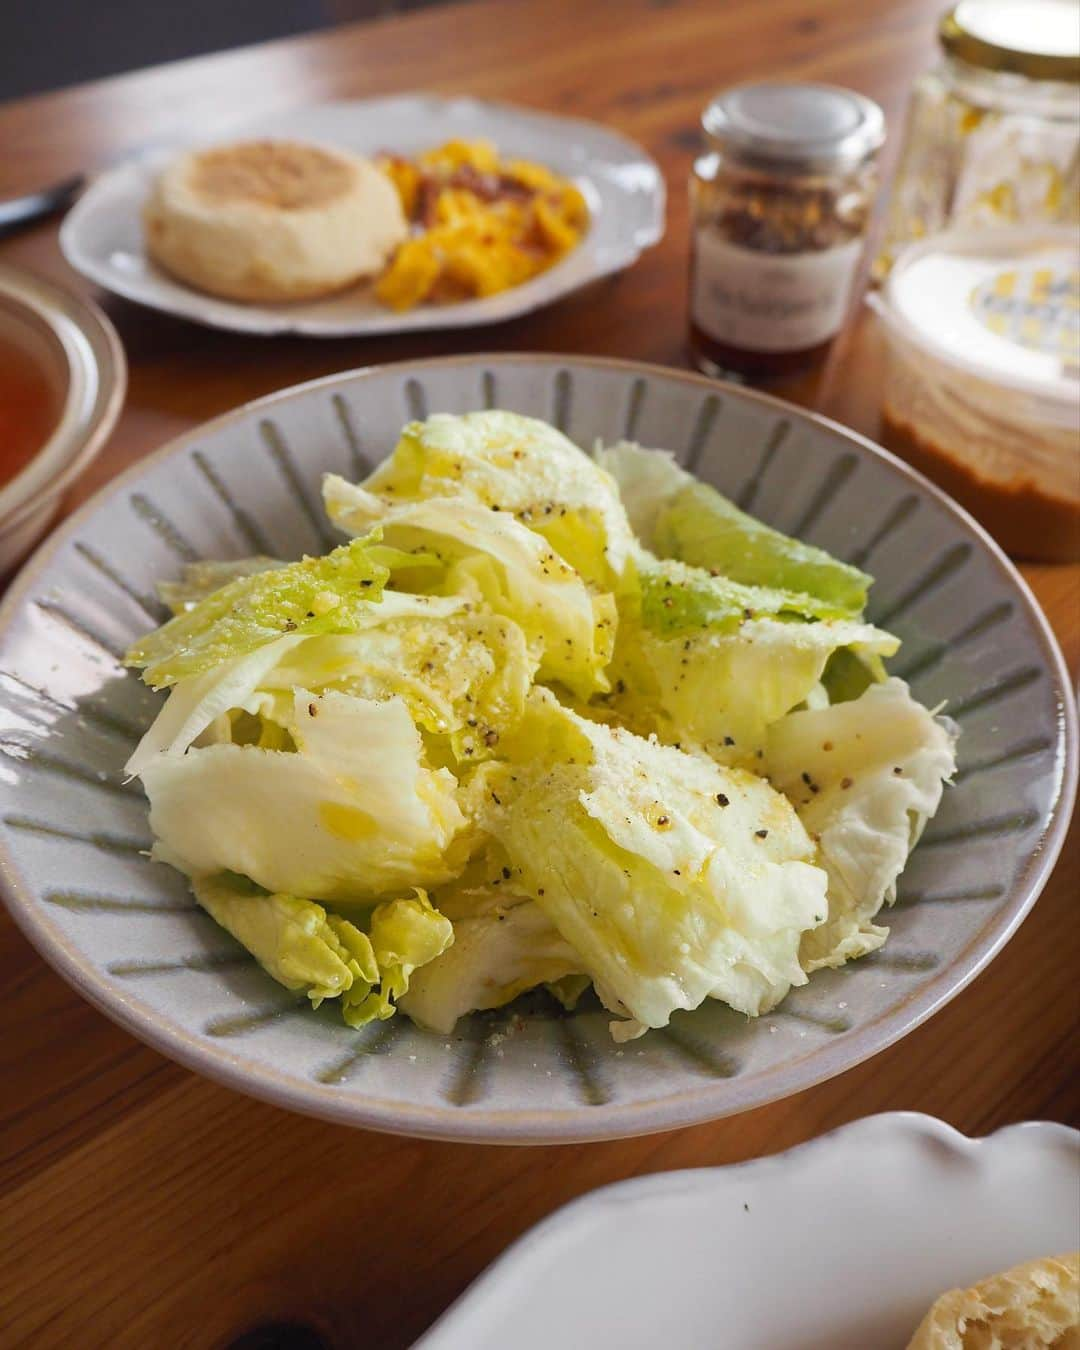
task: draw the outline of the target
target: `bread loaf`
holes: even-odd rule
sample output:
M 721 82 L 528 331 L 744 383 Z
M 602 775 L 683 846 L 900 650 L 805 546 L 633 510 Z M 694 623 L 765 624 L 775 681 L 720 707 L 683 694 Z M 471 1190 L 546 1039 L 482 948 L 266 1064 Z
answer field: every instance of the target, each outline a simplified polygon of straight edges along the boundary
M 955 1289 L 942 1295 L 931 1308 L 909 1344 L 908 1350 L 1080 1350 L 1080 1253 L 1035 1260 L 986 1279 L 966 1289 Z
M 234 144 L 183 154 L 161 173 L 145 205 L 143 215 L 147 252 L 161 267 L 180 280 L 203 291 L 234 300 L 260 302 L 308 300 L 329 294 L 381 271 L 395 248 L 406 238 L 407 227 L 396 190 L 384 174 L 367 159 L 323 147 L 288 142 L 264 141 Z

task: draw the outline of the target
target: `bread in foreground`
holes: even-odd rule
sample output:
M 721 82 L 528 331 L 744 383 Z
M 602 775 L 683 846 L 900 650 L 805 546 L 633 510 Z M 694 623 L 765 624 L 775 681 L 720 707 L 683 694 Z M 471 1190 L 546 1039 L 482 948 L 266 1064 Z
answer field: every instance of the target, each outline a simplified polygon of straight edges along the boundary
M 260 141 L 231 144 L 182 154 L 163 170 L 143 210 L 147 251 L 156 263 L 181 281 L 209 293 L 233 300 L 259 303 L 308 300 L 328 295 L 380 272 L 394 249 L 405 239 L 407 228 L 397 193 L 384 174 L 362 157 L 319 146 L 281 141 Z
M 967 1289 L 954 1289 L 944 1294 L 933 1304 L 908 1346 L 908 1350 L 1080 1350 L 1080 1254 L 1074 1253 L 1064 1256 L 1034 1260 L 983 1280 Z

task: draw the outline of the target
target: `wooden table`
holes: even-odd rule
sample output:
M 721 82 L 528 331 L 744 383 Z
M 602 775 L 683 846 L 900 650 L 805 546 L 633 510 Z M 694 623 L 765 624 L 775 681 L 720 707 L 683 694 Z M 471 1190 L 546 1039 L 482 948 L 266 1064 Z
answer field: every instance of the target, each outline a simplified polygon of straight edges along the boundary
M 0 1344 L 68 1347 L 293 1346 L 405 1347 L 512 1238 L 563 1202 L 601 1183 L 655 1170 L 730 1162 L 785 1148 L 856 1117 L 893 1108 L 931 1112 L 974 1134 L 1027 1117 L 1078 1118 L 1076 1007 L 1078 856 L 1075 834 L 1034 913 L 989 971 L 928 1024 L 879 1057 L 831 1082 L 740 1118 L 629 1142 L 524 1150 L 437 1144 L 365 1134 L 293 1116 L 198 1079 L 132 1039 L 74 995 L 4 918 L 0 923 L 0 1063 L 4 1088 L 0 1142 Z M 534 316 L 488 331 L 411 338 L 331 341 L 260 340 L 202 330 L 108 300 L 132 363 L 128 405 L 112 442 L 73 498 L 73 503 L 152 447 L 235 404 L 300 380 L 368 363 L 454 351 L 512 348 L 603 353 L 682 365 L 687 221 L 684 189 L 700 110 L 714 89 L 737 79 L 776 76 L 833 80 L 881 100 L 896 132 L 911 77 L 932 61 L 934 20 L 942 0 L 701 0 L 539 0 L 500 4 L 489 0 L 187 62 L 0 108 L 0 196 L 106 163 L 155 139 L 226 130 L 230 122 L 324 100 L 422 88 L 500 98 L 607 122 L 641 141 L 665 168 L 671 196 L 667 239 L 629 271 Z M 874 434 L 879 363 L 874 336 L 855 320 L 824 376 L 784 391 Z M 1075 668 L 1080 654 L 1080 568 L 1024 567 Z M 0 257 L 84 288 L 60 260 L 53 223 L 0 244 Z

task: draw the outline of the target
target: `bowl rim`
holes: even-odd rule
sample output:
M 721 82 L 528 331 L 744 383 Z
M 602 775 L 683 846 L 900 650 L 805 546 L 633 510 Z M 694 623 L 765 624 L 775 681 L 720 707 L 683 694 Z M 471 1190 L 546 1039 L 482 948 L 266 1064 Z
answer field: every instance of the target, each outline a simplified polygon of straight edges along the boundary
M 457 1109 L 409 1104 L 391 1098 L 342 1094 L 335 1086 L 300 1079 L 269 1064 L 252 1062 L 204 1036 L 184 1029 L 136 997 L 119 990 L 106 972 L 99 972 L 43 911 L 0 835 L 0 894 L 14 920 L 41 956 L 93 1005 L 137 1037 L 188 1068 L 247 1095 L 335 1123 L 420 1138 L 483 1143 L 563 1143 L 622 1138 L 689 1126 L 751 1110 L 810 1088 L 864 1062 L 908 1034 L 961 992 L 998 954 L 1034 905 L 1061 851 L 1077 789 L 1078 729 L 1068 670 L 1050 623 L 1021 575 L 988 533 L 944 492 L 889 451 L 835 421 L 771 395 L 683 370 L 626 359 L 546 353 L 488 352 L 380 364 L 331 374 L 253 400 L 179 435 L 108 482 L 51 534 L 22 568 L 0 604 L 0 644 L 42 571 L 104 504 L 138 482 L 143 475 L 223 427 L 315 389 L 331 389 L 388 374 L 403 376 L 463 366 L 519 365 L 602 370 L 673 381 L 703 392 L 749 400 L 790 418 L 809 421 L 885 464 L 947 511 L 961 531 L 981 546 L 1003 579 L 1014 588 L 1035 631 L 1045 665 L 1059 689 L 1060 770 L 1044 828 L 1024 866 L 1013 878 L 1009 900 L 957 956 L 902 1003 L 887 1009 L 842 1039 L 798 1060 L 780 1064 L 756 1078 L 753 1090 L 739 1093 L 736 1080 L 702 1084 L 631 1103 L 552 1109 Z
M 0 297 L 41 324 L 60 348 L 68 376 L 59 415 L 51 434 L 23 468 L 0 489 L 0 530 L 6 531 L 65 489 L 101 451 L 119 416 L 127 389 L 127 363 L 121 340 L 110 320 L 92 300 L 84 299 L 25 269 L 0 263 Z

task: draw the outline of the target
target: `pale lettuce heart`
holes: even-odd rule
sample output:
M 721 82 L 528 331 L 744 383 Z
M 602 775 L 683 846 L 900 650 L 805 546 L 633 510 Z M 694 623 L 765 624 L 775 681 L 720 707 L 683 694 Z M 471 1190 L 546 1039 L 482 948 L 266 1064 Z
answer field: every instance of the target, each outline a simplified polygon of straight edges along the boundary
M 862 612 L 872 578 L 855 567 L 835 559 L 825 551 L 789 537 L 740 510 L 715 489 L 681 468 L 667 452 L 650 450 L 624 442 L 598 452 L 598 463 L 614 477 L 633 527 L 644 545 L 663 558 L 672 558 L 719 573 L 740 583 L 804 593 L 825 601 L 851 617 Z
M 543 421 L 496 409 L 459 415 L 437 414 L 404 427 L 396 449 L 363 484 L 366 489 L 396 503 L 439 497 L 476 500 L 482 507 L 507 512 L 544 537 L 561 556 L 591 582 L 603 589 L 615 589 L 626 572 L 633 546 L 632 534 L 613 479 L 565 435 Z
M 425 767 L 420 737 L 402 699 L 372 701 L 333 692 L 320 696 L 298 689 L 294 692 L 294 753 L 227 744 L 190 749 L 185 755 L 159 755 L 143 769 L 142 779 L 150 801 L 150 824 L 156 839 L 154 855 L 193 876 L 229 871 L 245 875 L 267 890 L 343 904 L 372 902 L 389 892 L 446 881 L 461 870 L 453 842 L 466 823 L 457 801 L 454 775 Z
M 616 693 L 610 704 L 635 729 L 655 731 L 664 741 L 700 747 L 721 762 L 759 768 L 768 727 L 804 701 L 819 697 L 821 677 L 834 651 L 850 650 L 867 661 L 893 655 L 900 644 L 895 637 L 870 625 L 847 619 L 826 619 L 813 622 L 787 622 L 772 617 L 746 620 L 733 632 L 689 628 L 667 637 L 645 629 L 620 641 L 613 667 Z
M 829 707 L 792 713 L 769 728 L 765 766 L 771 781 L 792 800 L 806 829 L 818 842 L 818 858 L 828 874 L 828 922 L 803 938 L 802 961 L 807 971 L 838 965 L 882 946 L 889 930 L 872 922 L 882 906 L 895 900 L 896 882 L 928 819 L 933 816 L 955 768 L 955 730 L 947 720 L 933 715 L 912 697 L 906 684 L 894 678 L 868 688 L 859 698 Z
M 414 897 L 400 898 L 380 904 L 371 915 L 368 933 L 379 979 L 379 989 L 364 993 L 359 984 L 342 994 L 343 1016 L 348 1026 L 359 1027 L 372 1020 L 385 1020 L 392 1016 L 409 989 L 416 972 L 442 956 L 454 944 L 454 932 L 450 921 L 434 907 L 424 891 L 418 889 Z
M 608 687 L 603 671 L 613 651 L 616 618 L 613 596 L 593 593 L 578 572 L 562 559 L 542 537 L 527 528 L 506 511 L 487 509 L 471 499 L 433 498 L 397 506 L 330 474 L 324 481 L 324 497 L 330 517 L 343 530 L 362 532 L 378 526 L 385 541 L 407 553 L 418 549 L 444 563 L 444 574 L 438 583 L 425 575 L 424 588 L 438 584 L 444 594 L 465 594 L 518 624 L 529 640 L 541 648 L 540 677 L 561 682 L 583 699 Z
M 380 977 L 370 937 L 345 918 L 327 913 L 320 904 L 293 895 L 261 892 L 243 877 L 221 874 L 192 878 L 192 890 L 200 905 L 215 921 L 241 943 L 276 981 L 289 990 L 301 991 L 315 1004 L 356 990 L 365 998 Z
M 436 910 L 423 890 L 417 889 L 414 896 L 383 902 L 364 921 L 366 929 L 312 901 L 292 895 L 263 893 L 246 878 L 227 873 L 192 879 L 192 890 L 201 906 L 251 953 L 263 968 L 285 988 L 304 993 L 316 1007 L 325 999 L 339 998 L 344 1021 L 353 1028 L 393 1016 L 397 1001 L 408 989 L 413 972 L 443 954 L 454 941 L 451 922 Z
M 825 874 L 813 864 L 814 847 L 790 804 L 761 778 L 579 717 L 542 690 L 535 690 L 517 736 L 516 761 L 505 766 L 485 822 L 517 872 L 516 888 L 531 896 L 578 955 L 606 1007 L 632 1019 L 632 1026 L 612 1028 L 619 1037 L 666 1024 L 675 1009 L 696 1007 L 710 995 L 753 1017 L 776 1005 L 792 985 L 806 982 L 797 957 L 801 935 L 826 917 Z M 490 766 L 488 786 L 493 787 L 500 766 Z

